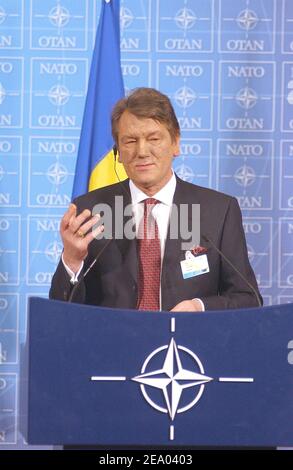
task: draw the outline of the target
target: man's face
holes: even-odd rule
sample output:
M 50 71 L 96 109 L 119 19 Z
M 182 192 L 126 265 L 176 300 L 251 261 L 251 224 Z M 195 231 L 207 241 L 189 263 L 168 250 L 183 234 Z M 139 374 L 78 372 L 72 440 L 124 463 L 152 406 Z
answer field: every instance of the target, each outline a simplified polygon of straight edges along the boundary
M 173 142 L 166 126 L 150 118 L 139 118 L 125 110 L 120 119 L 118 125 L 118 139 L 119 161 L 124 165 L 127 175 L 137 186 L 148 194 L 152 195 L 159 191 L 169 180 L 172 175 L 172 164 L 174 156 L 179 155 L 179 135 L 174 142 Z

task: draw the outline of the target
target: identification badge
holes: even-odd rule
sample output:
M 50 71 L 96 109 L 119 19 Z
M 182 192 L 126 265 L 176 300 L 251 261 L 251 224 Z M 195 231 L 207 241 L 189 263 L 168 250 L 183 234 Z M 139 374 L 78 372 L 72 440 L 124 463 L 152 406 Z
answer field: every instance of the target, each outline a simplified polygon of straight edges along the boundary
M 190 252 L 186 252 L 186 259 L 180 262 L 183 278 L 186 279 L 200 275 L 209 272 L 209 266 L 207 256 L 206 254 L 194 257 Z

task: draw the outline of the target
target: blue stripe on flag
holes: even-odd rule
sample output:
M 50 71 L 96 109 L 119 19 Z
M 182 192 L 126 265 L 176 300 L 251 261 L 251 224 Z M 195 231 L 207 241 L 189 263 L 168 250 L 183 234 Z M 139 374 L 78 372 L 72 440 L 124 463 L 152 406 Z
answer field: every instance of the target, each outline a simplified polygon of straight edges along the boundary
M 124 88 L 120 60 L 120 0 L 112 0 L 107 2 L 102 0 L 101 14 L 97 31 L 89 79 L 78 152 L 72 196 L 74 198 L 88 191 L 88 185 L 91 173 L 94 168 L 97 164 L 111 149 L 113 145 L 113 139 L 111 133 L 111 125 L 110 118 L 112 109 L 117 100 L 124 96 Z

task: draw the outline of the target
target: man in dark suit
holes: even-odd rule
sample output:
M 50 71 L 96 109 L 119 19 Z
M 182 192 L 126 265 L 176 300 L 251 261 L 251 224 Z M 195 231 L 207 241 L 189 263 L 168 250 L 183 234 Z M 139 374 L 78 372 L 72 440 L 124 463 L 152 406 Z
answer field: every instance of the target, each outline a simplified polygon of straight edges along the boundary
M 248 257 L 240 209 L 236 199 L 221 193 L 184 182 L 175 175 L 172 169 L 172 161 L 179 153 L 180 128 L 172 106 L 167 97 L 154 89 L 140 88 L 118 102 L 112 112 L 112 132 L 119 154 L 119 160 L 123 163 L 129 180 L 90 192 L 76 199 L 61 221 L 61 235 L 64 246 L 63 254 L 53 278 L 50 293 L 51 298 L 68 301 L 74 285 L 81 278 L 98 253 L 105 248 L 95 264 L 75 290 L 72 301 L 110 307 L 152 310 L 195 311 L 259 306 L 262 301 Z M 180 216 L 181 207 L 190 208 L 200 204 L 200 246 L 191 246 L 187 249 L 182 232 L 178 229 L 178 236 L 173 237 L 171 223 L 174 215 L 194 230 L 192 211 L 183 220 Z M 99 224 L 99 215 L 93 215 L 100 203 L 111 209 L 112 239 L 110 243 L 101 234 L 108 227 Z M 151 237 L 145 236 L 150 226 L 153 232 Z M 119 208 L 116 201 L 123 201 Z M 216 248 L 222 251 L 223 257 Z

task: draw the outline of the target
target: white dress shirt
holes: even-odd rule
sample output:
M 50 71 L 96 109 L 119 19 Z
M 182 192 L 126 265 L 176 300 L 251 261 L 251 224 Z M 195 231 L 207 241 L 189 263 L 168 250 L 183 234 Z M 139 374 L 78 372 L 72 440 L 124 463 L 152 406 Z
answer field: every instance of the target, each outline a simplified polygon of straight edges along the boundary
M 152 214 L 157 223 L 160 241 L 161 253 L 161 260 L 163 260 L 164 254 L 165 243 L 167 235 L 169 221 L 176 185 L 176 178 L 174 173 L 172 173 L 172 177 L 162 189 L 152 196 L 155 199 L 160 202 L 154 206 L 152 210 Z M 129 184 L 132 203 L 132 208 L 136 229 L 136 234 L 138 234 L 138 229 L 144 213 L 144 206 L 143 201 L 149 198 L 150 196 L 145 193 L 141 190 L 130 180 Z
M 176 186 L 176 178 L 174 172 L 172 172 L 172 176 L 165 186 L 151 197 L 155 199 L 160 202 L 154 206 L 152 210 L 152 214 L 157 223 L 159 235 L 161 252 L 161 264 L 164 256 L 165 243 L 169 224 L 169 220 Z M 129 186 L 131 195 L 133 216 L 136 227 L 136 233 L 137 235 L 140 222 L 144 213 L 144 206 L 143 201 L 149 198 L 150 196 L 145 193 L 134 184 L 132 180 L 129 180 Z M 77 273 L 74 273 L 65 263 L 62 256 L 62 261 L 65 268 L 70 277 L 71 277 L 70 282 L 74 284 L 78 281 L 78 277 L 83 267 L 83 261 Z M 195 298 L 200 302 L 203 312 L 205 309 L 204 305 L 201 299 Z M 161 306 L 161 285 L 160 287 L 160 308 Z

